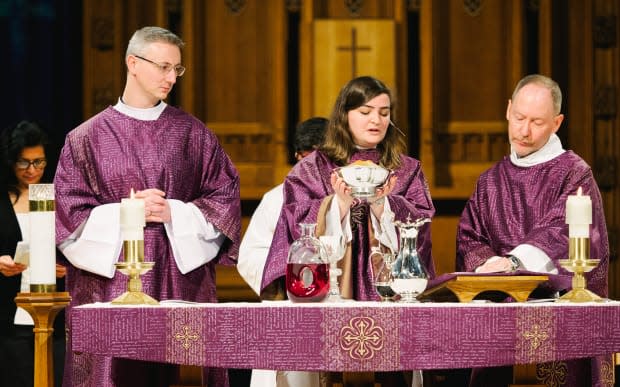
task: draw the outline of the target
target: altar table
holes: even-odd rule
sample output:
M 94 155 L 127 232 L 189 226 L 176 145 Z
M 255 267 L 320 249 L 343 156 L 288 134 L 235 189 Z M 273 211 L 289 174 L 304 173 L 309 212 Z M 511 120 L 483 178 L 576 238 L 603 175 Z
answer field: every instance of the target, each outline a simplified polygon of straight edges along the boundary
M 286 370 L 383 371 L 422 369 L 445 369 L 537 363 L 595 356 L 620 352 L 620 302 L 572 304 L 538 303 L 432 303 L 409 304 L 366 302 L 292 304 L 289 300 L 257 303 L 223 303 L 215 304 L 163 303 L 157 306 L 122 306 L 106 304 L 87 304 L 72 309 L 72 351 L 165 363 L 233 368 L 253 368 Z

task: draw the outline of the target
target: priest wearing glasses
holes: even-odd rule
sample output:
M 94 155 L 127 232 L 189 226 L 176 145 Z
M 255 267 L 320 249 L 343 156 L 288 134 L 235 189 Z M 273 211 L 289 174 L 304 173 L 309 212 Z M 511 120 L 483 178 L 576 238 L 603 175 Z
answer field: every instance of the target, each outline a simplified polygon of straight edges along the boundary
M 238 172 L 212 132 L 198 119 L 164 101 L 185 69 L 181 64 L 181 50 L 185 43 L 174 33 L 159 27 L 144 27 L 134 33 L 128 45 L 125 57 L 127 79 L 124 91 L 116 104 L 105 109 L 70 132 L 63 148 L 55 178 L 57 211 L 57 244 L 70 263 L 67 286 L 72 298 L 71 307 L 87 303 L 112 301 L 127 289 L 127 277 L 115 271 L 122 244 L 119 221 L 119 202 L 130 195 L 132 189 L 136 191 L 135 197 L 143 199 L 145 207 L 144 261 L 155 262 L 154 268 L 142 276 L 143 292 L 157 300 L 175 299 L 200 302 L 216 302 L 215 263 L 235 264 L 240 238 L 240 204 Z M 63 386 L 166 386 L 177 383 L 178 371 L 174 365 L 156 364 L 68 352 Z M 206 368 L 204 378 L 208 385 L 228 386 L 226 370 Z

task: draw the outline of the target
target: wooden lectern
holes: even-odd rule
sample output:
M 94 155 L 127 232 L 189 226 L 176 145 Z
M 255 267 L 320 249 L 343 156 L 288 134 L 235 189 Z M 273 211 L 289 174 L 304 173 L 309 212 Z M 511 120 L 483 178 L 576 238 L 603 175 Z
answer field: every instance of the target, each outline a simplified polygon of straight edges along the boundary
M 18 293 L 15 299 L 17 306 L 23 308 L 30 314 L 34 321 L 34 343 L 35 347 L 34 376 L 34 387 L 54 387 L 53 366 L 53 323 L 58 313 L 69 303 L 71 299 L 68 292 L 54 292 L 52 293 Z

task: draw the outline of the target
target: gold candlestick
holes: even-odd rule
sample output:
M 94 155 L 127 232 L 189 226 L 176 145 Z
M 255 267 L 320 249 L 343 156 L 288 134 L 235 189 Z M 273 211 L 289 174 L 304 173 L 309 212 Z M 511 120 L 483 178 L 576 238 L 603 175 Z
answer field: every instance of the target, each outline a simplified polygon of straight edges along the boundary
M 562 296 L 557 302 L 579 302 L 602 301 L 603 299 L 594 293 L 586 289 L 586 281 L 584 273 L 589 272 L 599 264 L 600 259 L 589 259 L 590 253 L 590 239 L 586 237 L 569 237 L 569 258 L 565 260 L 559 260 L 561 266 L 565 269 L 574 273 L 572 281 L 572 290 Z
M 129 277 L 128 284 L 128 290 L 110 303 L 115 304 L 128 304 L 135 305 L 144 304 L 157 305 L 158 301 L 142 292 L 142 284 L 140 276 L 146 273 L 154 266 L 154 262 L 144 262 L 144 240 L 125 240 L 123 246 L 124 257 L 125 261 L 116 263 L 117 270 Z

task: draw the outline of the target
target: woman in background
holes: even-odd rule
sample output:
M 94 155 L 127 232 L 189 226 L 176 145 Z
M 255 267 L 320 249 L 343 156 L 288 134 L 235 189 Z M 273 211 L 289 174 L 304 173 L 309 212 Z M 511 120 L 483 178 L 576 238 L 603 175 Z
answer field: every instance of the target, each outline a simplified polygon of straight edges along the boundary
M 23 121 L 14 127 L 6 129 L 1 135 L 0 200 L 0 273 L 0 386 L 33 387 L 34 373 L 34 345 L 33 320 L 26 311 L 16 306 L 14 299 L 19 292 L 30 292 L 29 273 L 28 267 L 13 261 L 17 243 L 21 241 L 28 242 L 29 236 L 29 185 L 51 180 L 44 171 L 47 165 L 46 150 L 48 143 L 47 135 L 34 123 Z M 61 385 L 63 371 L 65 346 L 64 325 L 64 315 L 61 311 L 55 320 L 54 339 L 54 377 L 56 387 Z M 66 271 L 63 266 L 56 264 L 57 288 L 62 289 L 64 284 L 62 279 Z

